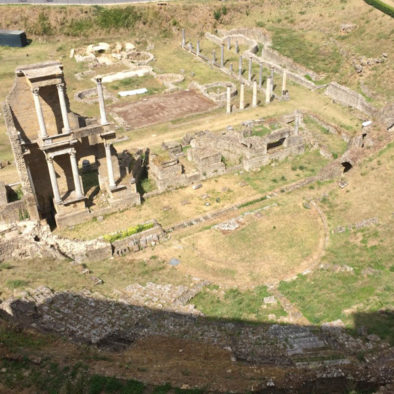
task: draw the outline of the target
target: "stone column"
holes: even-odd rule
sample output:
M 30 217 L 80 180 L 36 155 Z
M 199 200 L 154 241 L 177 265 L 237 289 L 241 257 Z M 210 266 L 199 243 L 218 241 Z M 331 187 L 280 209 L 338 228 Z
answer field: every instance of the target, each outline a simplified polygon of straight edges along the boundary
M 298 136 L 299 132 L 300 116 L 299 112 L 296 109 L 295 114 L 295 118 L 294 135 L 297 136 Z
M 237 39 L 235 46 L 235 48 L 237 55 L 239 52 L 239 44 Z
M 271 75 L 270 75 L 273 83 L 274 75 L 274 68 L 270 68 L 272 69 L 269 71 L 271 71 Z
M 56 174 L 53 162 L 53 158 L 51 157 L 47 157 L 47 164 L 49 172 L 51 184 L 55 202 L 56 204 L 60 204 L 62 202 L 59 191 L 57 181 Z
M 59 99 L 61 110 L 62 118 L 64 127 L 64 131 L 65 133 L 69 133 L 71 131 L 69 123 L 67 110 L 64 92 L 64 83 L 57 84 L 57 88 Z
M 241 82 L 240 87 L 240 100 L 239 109 L 242 110 L 244 109 L 244 84 L 245 83 Z
M 229 84 L 227 87 L 227 98 L 226 113 L 229 114 L 231 113 L 231 87 Z
M 230 50 L 231 50 L 231 39 L 232 38 L 228 37 L 227 42 L 227 49 Z
M 231 75 L 233 72 L 233 65 L 234 64 L 230 63 L 229 68 Z
M 254 109 L 257 105 L 257 81 L 253 81 L 253 91 L 252 102 L 252 106 Z
M 239 76 L 241 79 L 242 75 L 242 56 L 240 56 L 239 59 Z
M 199 40 L 197 41 L 196 52 L 197 56 L 201 55 L 200 54 L 200 41 Z
M 259 67 L 259 88 L 262 88 L 262 79 L 263 81 L 262 74 L 263 70 L 263 66 L 260 62 Z
M 77 162 L 76 157 L 76 153 L 74 149 L 72 149 L 70 153 L 70 159 L 74 184 L 77 199 L 78 198 L 82 198 L 83 196 L 82 188 L 79 175 Z
M 102 82 L 102 78 L 100 77 L 96 77 L 97 88 L 99 105 L 100 111 L 100 123 L 103 125 L 108 124 L 108 122 L 106 116 L 105 106 L 103 89 Z
M 223 67 L 224 67 L 224 45 L 222 42 L 221 47 L 221 55 L 220 66 Z
M 215 65 L 216 63 L 216 53 L 214 49 L 212 52 L 212 64 Z
M 271 99 L 271 78 L 269 77 L 267 78 L 266 95 L 266 102 L 267 104 L 270 103 Z
M 39 93 L 39 88 L 35 88 L 33 89 L 32 90 L 34 103 L 37 115 L 40 131 L 41 138 L 45 138 L 48 137 L 42 110 Z
M 287 91 L 286 89 L 287 75 L 287 71 L 286 68 L 283 72 L 282 87 L 282 95 L 285 95 Z
M 249 61 L 248 76 L 248 81 L 251 82 L 252 78 L 252 59 L 253 58 L 249 57 Z
M 193 46 L 191 42 L 190 42 L 188 46 L 189 47 L 189 51 L 192 52 L 193 50 Z
M 110 189 L 112 189 L 116 187 L 116 184 L 114 178 L 112 161 L 111 148 L 111 144 L 107 143 L 104 144 L 105 146 L 106 159 L 107 167 L 108 177 Z
M 182 41 L 181 43 L 183 49 L 185 46 L 186 41 L 185 40 L 185 29 L 182 29 Z

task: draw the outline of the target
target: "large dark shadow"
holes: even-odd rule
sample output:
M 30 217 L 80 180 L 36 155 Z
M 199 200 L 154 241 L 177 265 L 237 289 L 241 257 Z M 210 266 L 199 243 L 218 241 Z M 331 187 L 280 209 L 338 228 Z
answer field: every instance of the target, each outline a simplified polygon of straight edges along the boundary
M 373 392 L 390 381 L 394 375 L 393 364 L 394 348 L 381 346 L 380 342 L 365 336 L 353 338 L 354 332 L 348 332 L 338 327 L 303 326 L 291 324 L 260 323 L 213 318 L 153 309 L 110 300 L 98 299 L 71 293 L 57 293 L 41 296 L 39 305 L 31 301 L 17 300 L 11 302 L 8 309 L 12 316 L 2 312 L 2 316 L 25 327 L 33 327 L 44 333 L 56 334 L 78 343 L 84 343 L 107 351 L 118 352 L 132 349 L 138 339 L 158 336 L 214 346 L 223 349 L 227 349 L 235 362 L 258 367 L 275 367 L 283 379 L 275 379 L 274 385 L 262 375 L 262 385 L 254 392 L 267 393 L 366 393 Z M 377 318 L 376 314 L 359 313 L 354 316 L 355 331 Z M 393 311 L 387 311 L 382 321 L 390 325 L 393 321 Z M 188 376 L 184 377 L 184 383 L 188 383 Z

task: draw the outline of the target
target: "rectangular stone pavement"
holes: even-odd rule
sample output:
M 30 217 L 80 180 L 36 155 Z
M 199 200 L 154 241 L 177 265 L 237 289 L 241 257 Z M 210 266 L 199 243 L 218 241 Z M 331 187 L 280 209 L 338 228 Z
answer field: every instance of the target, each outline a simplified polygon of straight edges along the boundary
M 160 94 L 149 97 L 147 99 L 131 103 L 118 103 L 110 108 L 118 116 L 122 118 L 126 125 L 132 128 L 136 128 L 163 122 L 169 121 L 195 113 L 204 112 L 214 108 L 217 104 L 193 90 L 188 90 L 165 94 Z

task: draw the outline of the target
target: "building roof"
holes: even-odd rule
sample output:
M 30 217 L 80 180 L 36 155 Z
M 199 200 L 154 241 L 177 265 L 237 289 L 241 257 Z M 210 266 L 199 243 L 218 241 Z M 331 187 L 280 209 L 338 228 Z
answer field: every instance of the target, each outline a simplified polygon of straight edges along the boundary
M 0 34 L 18 35 L 19 35 L 23 33 L 26 33 L 22 30 L 6 30 L 0 29 Z

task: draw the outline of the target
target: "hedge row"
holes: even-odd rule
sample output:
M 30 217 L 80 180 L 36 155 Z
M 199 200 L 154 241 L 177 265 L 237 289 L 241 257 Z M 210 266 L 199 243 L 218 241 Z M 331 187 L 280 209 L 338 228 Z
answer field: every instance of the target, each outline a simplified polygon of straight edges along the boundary
M 111 243 L 117 240 L 123 239 L 127 237 L 138 233 L 149 229 L 153 228 L 155 224 L 152 222 L 153 223 L 139 224 L 136 226 L 131 227 L 123 231 L 118 232 L 114 234 L 109 234 L 104 236 L 103 238 L 107 241 Z
M 394 8 L 391 6 L 385 3 L 380 0 L 364 0 L 366 3 L 376 8 L 390 16 L 394 18 Z

